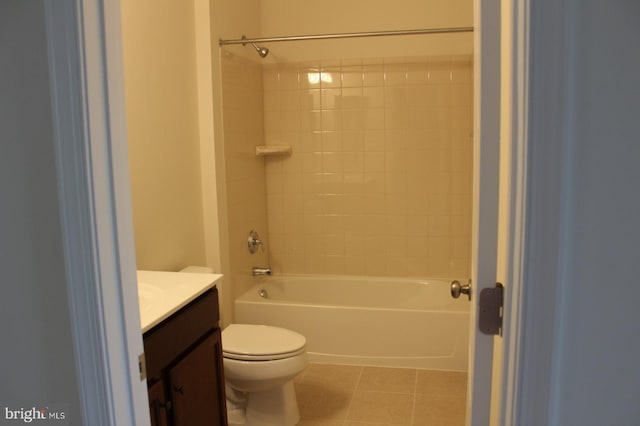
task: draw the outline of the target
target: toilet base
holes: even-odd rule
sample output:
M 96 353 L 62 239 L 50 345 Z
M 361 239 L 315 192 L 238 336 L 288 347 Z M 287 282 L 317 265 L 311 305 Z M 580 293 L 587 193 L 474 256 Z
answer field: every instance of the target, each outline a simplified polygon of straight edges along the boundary
M 278 386 L 271 390 L 259 392 L 251 392 L 247 394 L 247 401 L 245 409 L 233 408 L 228 409 L 228 414 L 229 426 L 295 426 L 299 421 L 300 417 L 293 384 L 293 379 L 282 386 Z

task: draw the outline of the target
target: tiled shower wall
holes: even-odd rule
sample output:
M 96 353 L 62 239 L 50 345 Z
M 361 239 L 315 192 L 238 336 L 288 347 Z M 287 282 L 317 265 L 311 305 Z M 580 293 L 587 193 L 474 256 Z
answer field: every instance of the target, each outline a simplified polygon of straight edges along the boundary
M 263 67 L 264 120 L 266 145 L 292 145 L 293 155 L 265 157 L 270 262 L 274 271 L 289 273 L 316 273 L 392 276 L 469 277 L 472 170 L 472 61 L 470 56 L 367 60 L 347 60 L 329 63 L 307 63 L 268 65 Z
M 249 272 L 253 266 L 268 266 L 267 253 L 262 251 L 250 254 L 247 248 L 247 237 L 251 229 L 259 229 L 261 238 L 268 241 L 265 187 L 265 171 L 263 159 L 255 156 L 255 146 L 264 144 L 263 123 L 262 70 L 261 64 L 224 52 L 221 58 L 224 140 L 224 171 L 229 243 L 230 278 L 233 282 L 231 300 L 234 300 L 253 285 L 253 280 Z

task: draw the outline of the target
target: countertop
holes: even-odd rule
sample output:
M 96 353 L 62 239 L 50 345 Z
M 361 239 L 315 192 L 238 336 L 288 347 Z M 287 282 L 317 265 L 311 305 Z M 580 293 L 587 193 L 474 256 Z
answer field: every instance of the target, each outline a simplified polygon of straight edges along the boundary
M 138 290 L 142 333 L 145 333 L 182 308 L 209 289 L 214 287 L 217 281 L 222 278 L 221 274 L 179 272 L 137 271 Z

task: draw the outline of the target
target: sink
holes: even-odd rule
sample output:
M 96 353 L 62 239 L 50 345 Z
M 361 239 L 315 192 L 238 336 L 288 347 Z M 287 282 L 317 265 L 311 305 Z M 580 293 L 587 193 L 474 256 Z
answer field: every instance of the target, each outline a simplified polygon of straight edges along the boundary
M 158 287 L 148 283 L 142 282 L 138 282 L 138 290 L 140 314 L 143 318 L 150 314 L 155 306 L 156 306 L 162 302 L 166 295 L 164 290 Z
M 175 313 L 208 289 L 212 288 L 222 276 L 217 274 L 158 271 L 143 271 L 137 270 L 138 293 L 141 330 L 145 333 Z

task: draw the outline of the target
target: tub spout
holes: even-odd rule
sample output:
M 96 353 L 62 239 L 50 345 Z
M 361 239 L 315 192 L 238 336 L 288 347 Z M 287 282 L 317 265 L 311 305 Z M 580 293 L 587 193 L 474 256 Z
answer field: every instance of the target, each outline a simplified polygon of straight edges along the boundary
M 252 275 L 255 276 L 260 276 L 264 275 L 271 276 L 272 272 L 270 268 L 268 267 L 253 267 L 252 271 Z

